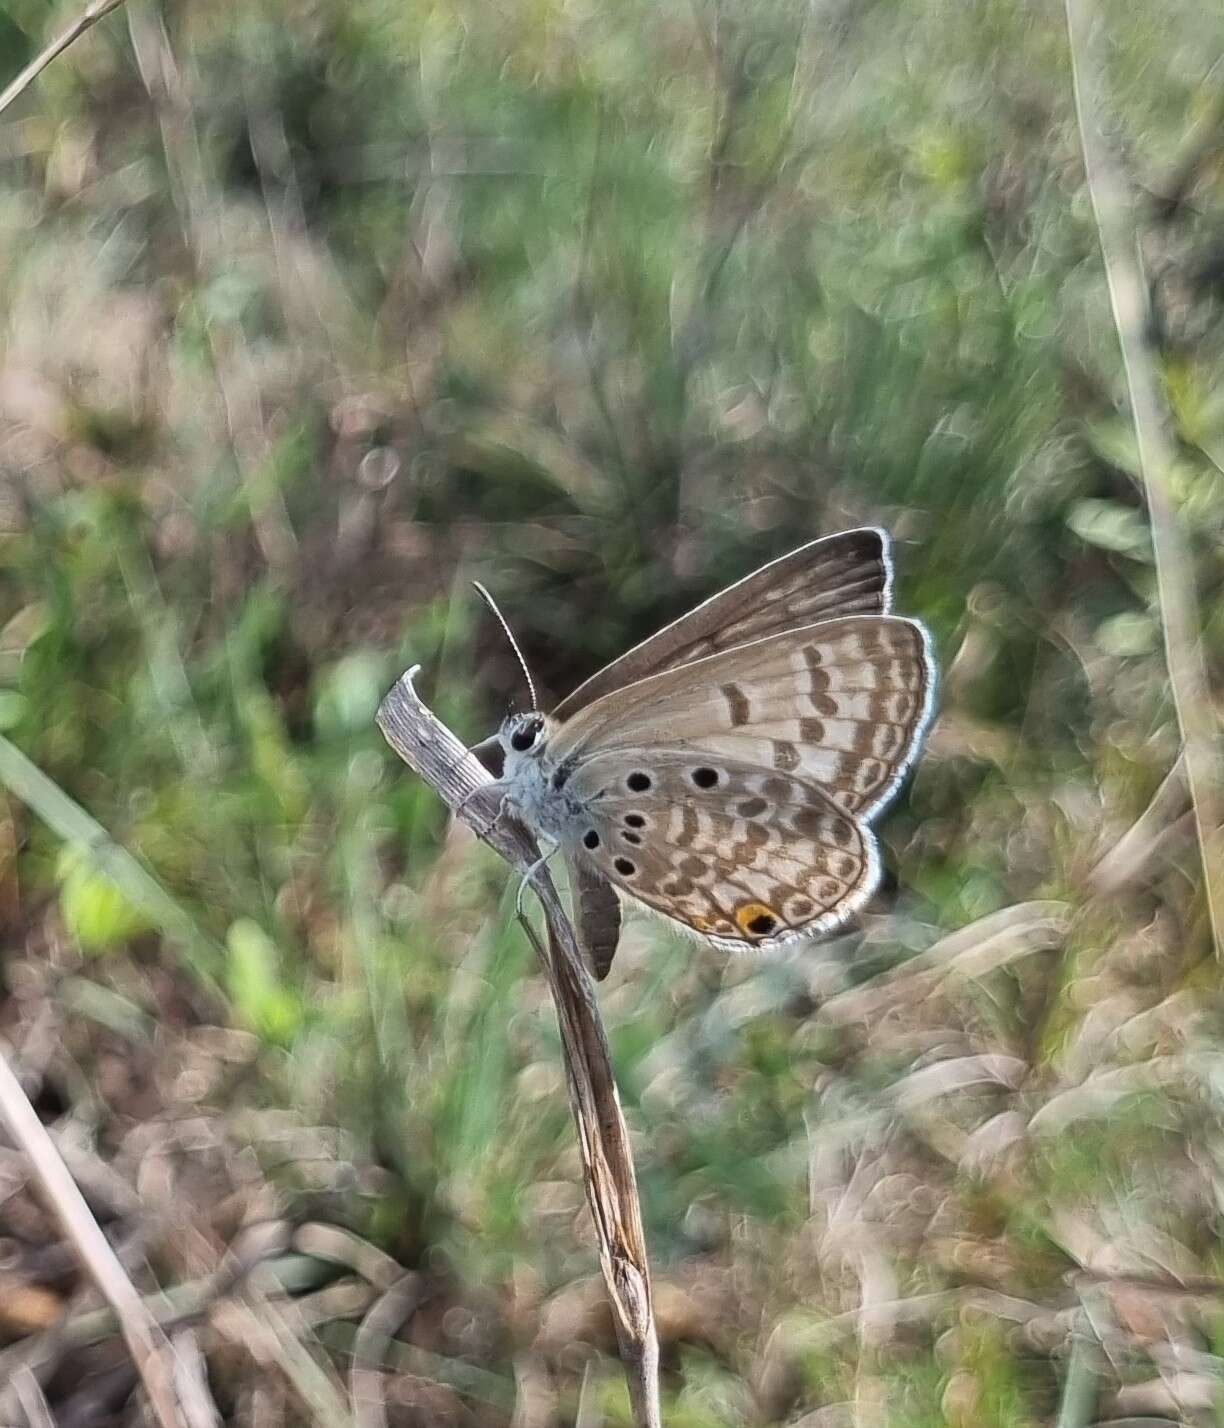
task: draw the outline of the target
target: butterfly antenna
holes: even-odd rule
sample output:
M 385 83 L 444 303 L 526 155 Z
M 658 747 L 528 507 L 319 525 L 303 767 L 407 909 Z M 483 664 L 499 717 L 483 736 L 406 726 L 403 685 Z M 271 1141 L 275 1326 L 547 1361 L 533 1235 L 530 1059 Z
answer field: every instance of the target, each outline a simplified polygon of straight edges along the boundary
M 480 582 L 472 581 L 474 588 L 484 601 L 501 626 L 518 660 L 529 690 L 532 711 L 537 711 L 539 707 L 537 694 L 533 679 L 522 651 L 508 623 L 488 590 Z

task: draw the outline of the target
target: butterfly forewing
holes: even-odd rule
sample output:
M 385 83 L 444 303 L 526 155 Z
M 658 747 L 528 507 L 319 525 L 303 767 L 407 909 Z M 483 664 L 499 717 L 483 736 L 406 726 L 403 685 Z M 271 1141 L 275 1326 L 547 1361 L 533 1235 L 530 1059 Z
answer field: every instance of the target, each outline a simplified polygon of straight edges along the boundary
M 732 759 L 711 760 L 699 751 L 655 746 L 599 755 L 584 762 L 570 779 L 573 796 L 588 806 L 579 837 L 593 866 L 633 897 L 723 947 L 766 948 L 840 927 L 870 895 L 878 880 L 878 859 L 872 834 L 839 810 L 815 785 L 790 773 L 760 769 Z
M 837 807 L 865 822 L 894 794 L 916 755 L 933 708 L 934 666 L 925 630 L 920 624 L 896 616 L 849 616 L 776 635 L 649 678 L 604 696 L 565 724 L 553 739 L 553 757 L 578 763 L 596 753 L 677 745 L 764 770 L 793 775 L 817 785 Z
M 808 543 L 731 585 L 605 667 L 566 698 L 554 711 L 554 718 L 564 722 L 602 696 L 654 674 L 803 625 L 853 613 L 885 613 L 890 608 L 892 567 L 887 533 L 868 526 Z

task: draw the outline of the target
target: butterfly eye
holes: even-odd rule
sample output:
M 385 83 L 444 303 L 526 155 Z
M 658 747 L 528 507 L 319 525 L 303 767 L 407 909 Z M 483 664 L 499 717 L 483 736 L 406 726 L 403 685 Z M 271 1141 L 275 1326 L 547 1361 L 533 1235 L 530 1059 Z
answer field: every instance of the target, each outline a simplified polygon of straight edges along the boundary
M 510 737 L 511 748 L 518 752 L 525 752 L 531 749 L 535 743 L 542 727 L 543 721 L 538 718 L 531 718 L 517 729 Z

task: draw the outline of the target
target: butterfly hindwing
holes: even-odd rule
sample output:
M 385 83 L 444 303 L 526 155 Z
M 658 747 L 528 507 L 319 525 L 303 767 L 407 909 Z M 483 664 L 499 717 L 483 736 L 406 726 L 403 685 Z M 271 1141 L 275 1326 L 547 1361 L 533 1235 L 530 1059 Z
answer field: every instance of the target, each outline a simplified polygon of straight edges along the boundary
M 890 607 L 892 567 L 888 534 L 879 528 L 867 527 L 839 533 L 808 543 L 729 586 L 599 671 L 558 705 L 552 716 L 563 722 L 604 695 L 652 675 L 802 625 L 854 613 L 886 613 Z
M 567 788 L 584 809 L 575 825 L 575 838 L 593 867 L 629 895 L 727 949 L 765 948 L 840 928 L 869 897 L 879 878 L 879 858 L 873 834 L 837 808 L 818 787 L 800 777 L 673 747 L 631 749 L 612 755 L 602 753 L 578 764 Z
M 555 759 L 676 743 L 762 771 L 789 774 L 818 786 L 837 807 L 864 822 L 874 816 L 896 791 L 917 754 L 934 706 L 935 666 L 923 625 L 890 615 L 858 615 L 791 630 L 646 679 L 602 697 L 562 726 L 551 743 Z

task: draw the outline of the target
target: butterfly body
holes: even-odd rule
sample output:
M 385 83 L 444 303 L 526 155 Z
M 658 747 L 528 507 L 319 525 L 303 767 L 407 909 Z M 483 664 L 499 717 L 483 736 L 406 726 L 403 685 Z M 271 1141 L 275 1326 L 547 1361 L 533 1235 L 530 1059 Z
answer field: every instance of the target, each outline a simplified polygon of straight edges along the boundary
M 599 893 L 606 883 L 722 948 L 765 948 L 836 930 L 873 894 L 881 873 L 878 846 L 869 824 L 895 795 L 917 754 L 933 709 L 936 664 L 922 624 L 889 614 L 891 570 L 886 534 L 869 528 L 811 543 L 730 587 L 595 676 L 547 717 L 535 711 L 510 717 L 498 734 L 504 764 L 498 784 L 502 808 L 561 849 L 581 879 L 586 905 L 598 907 L 606 960 L 618 929 Z

